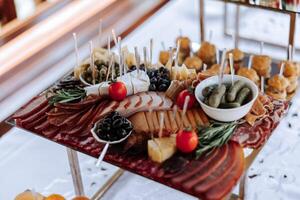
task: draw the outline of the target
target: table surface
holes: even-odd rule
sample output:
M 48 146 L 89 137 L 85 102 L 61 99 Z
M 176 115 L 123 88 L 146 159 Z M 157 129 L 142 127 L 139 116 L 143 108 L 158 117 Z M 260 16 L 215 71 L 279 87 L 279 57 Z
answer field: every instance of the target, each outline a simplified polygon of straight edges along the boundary
M 0 143 L 0 178 L 0 184 L 7 187 L 0 187 L 0 199 L 11 199 L 18 193 L 28 188 L 34 188 L 46 195 L 53 192 L 61 193 L 68 197 L 72 196 L 70 175 L 64 148 L 60 146 L 18 129 L 12 129 L 12 132 L 1 138 Z M 295 159 L 300 150 L 300 128 L 299 119 L 295 113 L 300 110 L 299 93 L 292 106 L 288 117 L 283 120 L 253 164 L 247 174 L 246 183 L 246 194 L 245 199 L 299 199 L 300 193 L 298 189 L 300 177 L 300 159 Z M 166 46 L 174 45 L 174 40 L 178 33 L 179 28 L 194 41 L 199 41 L 198 8 L 197 0 L 187 5 L 184 0 L 179 0 L 172 2 L 127 37 L 123 42 L 131 49 L 137 44 L 140 48 L 146 45 L 153 36 L 156 47 L 160 47 L 160 41 L 165 41 Z M 187 199 L 195 199 L 190 196 L 144 178 L 127 172 L 105 195 L 103 199 L 163 199 Z M 88 195 L 91 195 L 116 168 L 107 163 L 105 171 L 95 171 L 93 158 L 81 155 L 80 159 L 84 182 Z M 42 75 L 24 90 L 28 96 L 33 95 L 32 91 L 40 91 L 71 68 L 74 62 L 70 62 L 74 55 L 70 55 L 58 65 L 53 67 L 51 75 L 47 74 Z M 219 11 L 222 11 L 222 4 L 207 4 L 207 24 L 214 28 L 213 40 L 220 48 L 232 45 L 231 40 L 223 37 L 222 26 Z M 282 51 L 266 47 L 265 52 L 274 54 L 280 57 L 286 55 Z M 242 44 L 242 49 L 246 50 L 255 47 L 255 44 Z M 87 55 L 87 45 L 79 50 L 82 54 Z M 176 19 L 176 23 L 170 24 L 170 19 Z

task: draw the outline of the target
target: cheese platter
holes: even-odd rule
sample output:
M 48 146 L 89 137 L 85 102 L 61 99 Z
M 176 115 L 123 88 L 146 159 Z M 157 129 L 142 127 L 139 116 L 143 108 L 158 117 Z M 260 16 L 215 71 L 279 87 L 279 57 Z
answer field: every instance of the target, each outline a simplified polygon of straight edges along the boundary
M 142 57 L 137 47 L 131 53 L 113 33 L 112 37 L 117 48 L 115 52 L 109 48 L 96 48 L 90 43 L 90 57 L 82 61 L 77 60 L 77 64 L 72 72 L 63 77 L 52 86 L 23 106 L 7 120 L 9 123 L 55 142 L 99 159 L 98 166 L 104 160 L 119 167 L 153 180 L 201 199 L 223 199 L 228 197 L 251 163 L 288 110 L 291 99 L 297 90 L 300 65 L 293 60 L 293 49 L 290 45 L 289 57 L 286 61 L 276 62 L 266 55 L 249 55 L 239 49 L 225 49 L 220 52 L 215 45 L 208 41 L 198 44 L 192 43 L 188 37 L 179 36 L 174 43 L 175 48 L 161 49 L 158 62 L 153 62 L 153 39 L 149 43 L 149 47 L 144 47 Z M 76 37 L 74 34 L 76 56 Z

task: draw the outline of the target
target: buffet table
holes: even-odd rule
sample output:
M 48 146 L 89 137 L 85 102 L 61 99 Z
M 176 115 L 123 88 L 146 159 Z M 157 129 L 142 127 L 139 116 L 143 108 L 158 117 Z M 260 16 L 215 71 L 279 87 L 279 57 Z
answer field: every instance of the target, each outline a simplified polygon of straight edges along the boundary
M 144 46 L 147 40 L 146 38 L 150 38 L 152 37 L 156 40 L 162 40 L 166 41 L 171 45 L 173 41 L 176 36 L 177 27 L 174 27 L 174 30 L 168 30 L 168 32 L 163 33 L 156 31 L 150 33 L 148 30 L 150 29 L 155 30 L 154 26 L 158 24 L 158 20 L 161 25 L 161 19 L 167 17 L 169 18 L 178 16 L 174 13 L 170 13 L 165 10 L 160 11 L 150 21 L 148 21 L 135 31 L 123 40 L 124 43 L 128 43 L 129 48 L 138 41 L 146 41 L 137 45 Z M 258 159 L 256 159 L 256 165 L 251 167 L 246 180 L 246 187 L 251 189 L 251 184 L 252 180 L 266 181 L 265 172 L 260 171 L 260 169 L 255 166 L 260 166 L 266 163 L 274 163 L 274 160 L 270 159 L 269 153 L 266 149 L 262 151 L 266 153 L 262 153 Z M 142 198 L 146 196 L 153 199 L 159 197 L 161 194 L 155 190 L 156 186 L 151 186 L 157 184 L 150 181 L 151 182 L 146 182 L 142 179 L 137 178 L 135 184 L 138 184 L 141 188 L 145 187 L 149 188 L 148 193 L 141 192 L 140 196 L 136 193 L 136 189 L 133 189 L 132 196 L 126 196 L 130 199 L 138 198 Z M 296 177 L 289 171 L 276 171 L 276 175 L 268 174 L 270 179 L 274 179 L 275 187 L 278 182 L 279 186 L 275 188 L 275 191 L 283 191 L 281 186 L 287 184 L 288 186 L 296 180 Z M 123 181 L 129 180 L 127 174 L 120 182 L 113 186 L 112 190 L 107 193 L 108 196 L 103 198 L 111 199 L 113 198 L 118 199 L 123 195 L 117 193 L 117 195 L 113 197 L 115 191 L 119 191 Z M 197 32 L 197 27 L 189 26 L 185 22 L 183 17 L 182 23 L 182 27 L 187 27 L 184 29 L 184 33 Z M 277 145 L 278 155 L 285 155 L 287 146 L 280 144 L 276 143 L 272 145 Z M 280 136 L 276 136 L 280 138 L 282 137 L 278 134 L 285 132 L 286 124 L 284 124 L 287 119 L 285 119 L 280 125 L 275 134 Z M 172 198 L 173 199 L 177 198 L 180 199 L 184 198 L 188 199 L 193 197 L 178 195 L 178 193 L 173 193 L 171 196 L 166 196 L 166 199 Z M 182 4 L 185 4 L 181 1 L 170 4 L 169 8 L 175 9 L 182 8 Z M 298 106 L 297 104 L 294 104 L 290 111 L 291 119 L 296 119 L 296 115 L 292 110 L 297 110 Z M 250 193 L 246 192 L 245 198 L 253 199 L 253 195 L 258 196 L 256 192 Z M 191 13 L 192 8 L 187 6 L 185 11 L 188 13 Z M 197 37 L 195 35 L 191 35 L 191 38 L 195 41 L 197 41 Z M 291 124 L 287 126 L 289 127 L 296 128 L 296 124 Z M 297 152 L 296 146 L 294 149 L 291 149 L 292 152 Z M 169 33 L 174 32 L 174 37 L 172 38 Z M 288 179 L 290 173 L 291 175 L 292 179 Z M 268 159 L 263 157 L 268 154 Z M 289 118 L 289 123 L 293 122 Z M 265 148 L 268 149 L 268 144 Z M 284 182 L 286 178 L 288 181 Z M 170 190 L 166 188 L 167 192 Z M 262 180 L 259 179 L 263 176 Z M 265 161 L 260 161 L 263 159 Z M 270 166 L 266 164 L 269 168 Z M 142 184 L 143 181 L 144 187 Z M 195 20 L 197 19 L 195 16 Z

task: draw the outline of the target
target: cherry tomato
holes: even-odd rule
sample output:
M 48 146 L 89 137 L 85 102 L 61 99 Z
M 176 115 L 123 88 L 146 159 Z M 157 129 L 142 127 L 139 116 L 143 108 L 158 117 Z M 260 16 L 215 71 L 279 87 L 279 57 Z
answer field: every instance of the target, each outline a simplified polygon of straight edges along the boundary
M 188 95 L 190 98 L 189 103 L 188 101 L 187 109 L 189 109 L 193 107 L 196 101 L 196 100 L 195 96 L 191 90 L 186 89 L 182 91 L 178 94 L 176 101 L 177 106 L 181 109 L 183 109 L 184 104 L 185 100 L 185 99 Z
M 122 82 L 112 82 L 109 87 L 109 94 L 110 98 L 117 101 L 121 101 L 126 98 L 127 94 L 127 90 L 125 84 Z
M 193 152 L 196 148 L 198 144 L 198 136 L 195 132 L 195 131 L 190 130 L 186 129 L 185 130 L 181 130 L 177 133 L 176 138 L 176 145 L 179 150 L 184 153 L 188 153 Z

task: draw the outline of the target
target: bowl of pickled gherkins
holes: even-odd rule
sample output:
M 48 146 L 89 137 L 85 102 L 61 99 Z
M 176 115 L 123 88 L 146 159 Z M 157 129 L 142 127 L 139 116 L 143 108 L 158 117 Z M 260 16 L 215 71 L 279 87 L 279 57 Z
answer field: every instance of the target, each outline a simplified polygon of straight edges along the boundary
M 222 82 L 219 86 L 219 76 L 213 76 L 202 81 L 198 84 L 195 90 L 195 95 L 203 110 L 207 115 L 213 119 L 220 121 L 227 122 L 238 120 L 244 117 L 250 110 L 257 97 L 259 92 L 258 88 L 255 83 L 248 79 L 244 77 L 236 75 L 233 76 L 233 82 L 231 75 L 224 75 Z

